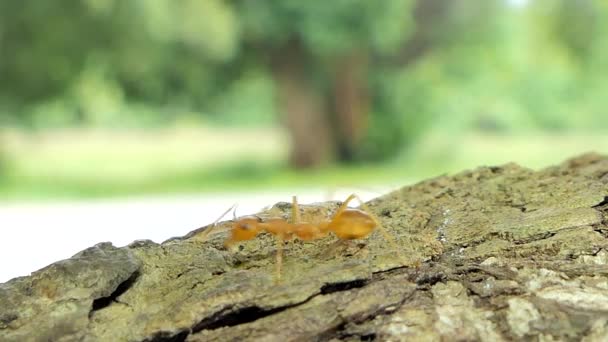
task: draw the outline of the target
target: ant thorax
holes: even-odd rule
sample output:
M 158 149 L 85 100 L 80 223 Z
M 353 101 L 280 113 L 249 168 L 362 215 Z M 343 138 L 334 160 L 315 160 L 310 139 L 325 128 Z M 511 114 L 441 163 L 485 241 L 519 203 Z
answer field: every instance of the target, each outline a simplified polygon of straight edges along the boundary
M 259 224 L 260 228 L 264 231 L 281 238 L 285 239 L 289 239 L 289 226 L 290 226 L 288 222 L 281 218 L 269 218 Z

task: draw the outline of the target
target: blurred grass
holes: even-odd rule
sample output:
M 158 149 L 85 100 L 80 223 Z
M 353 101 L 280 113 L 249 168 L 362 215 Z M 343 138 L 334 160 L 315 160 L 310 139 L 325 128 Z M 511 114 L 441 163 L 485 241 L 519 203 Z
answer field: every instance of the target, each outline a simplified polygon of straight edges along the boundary
M 5 167 L 0 177 L 0 199 L 9 200 L 108 197 L 131 195 L 189 193 L 212 191 L 248 191 L 312 186 L 319 188 L 360 187 L 379 185 L 405 185 L 414 181 L 485 165 L 497 165 L 512 161 L 528 167 L 540 168 L 587 151 L 608 153 L 608 137 L 602 135 L 550 134 L 532 134 L 512 136 L 473 134 L 458 136 L 438 133 L 428 134 L 399 158 L 390 163 L 375 165 L 330 166 L 316 170 L 298 171 L 288 168 L 285 163 L 289 141 L 279 128 L 236 129 L 232 128 L 177 128 L 153 131 L 48 131 L 33 135 L 14 130 L 1 132 Z

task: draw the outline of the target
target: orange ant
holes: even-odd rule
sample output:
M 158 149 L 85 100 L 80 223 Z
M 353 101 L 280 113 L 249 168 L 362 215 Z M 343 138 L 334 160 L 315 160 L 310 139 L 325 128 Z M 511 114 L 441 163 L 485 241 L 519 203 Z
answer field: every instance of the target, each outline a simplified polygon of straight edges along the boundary
M 325 237 L 332 231 L 340 240 L 350 240 L 366 238 L 375 228 L 379 228 L 382 233 L 398 254 L 400 258 L 404 260 L 392 236 L 381 226 L 379 221 L 371 212 L 365 203 L 356 194 L 351 194 L 340 206 L 331 219 L 314 224 L 300 221 L 300 212 L 296 197 L 292 196 L 292 224 L 281 218 L 273 218 L 263 221 L 257 217 L 250 216 L 237 219 L 235 217 L 230 235 L 224 242 L 225 246 L 230 246 L 236 242 L 254 239 L 259 233 L 266 232 L 277 237 L 276 269 L 277 281 L 280 281 L 281 273 L 284 241 L 296 238 L 305 241 L 317 240 Z M 365 211 L 347 207 L 354 198 L 358 200 Z M 222 217 L 235 207 L 234 205 L 224 213 Z M 209 233 L 209 229 L 204 233 L 205 237 Z M 211 228 L 220 220 L 218 219 Z

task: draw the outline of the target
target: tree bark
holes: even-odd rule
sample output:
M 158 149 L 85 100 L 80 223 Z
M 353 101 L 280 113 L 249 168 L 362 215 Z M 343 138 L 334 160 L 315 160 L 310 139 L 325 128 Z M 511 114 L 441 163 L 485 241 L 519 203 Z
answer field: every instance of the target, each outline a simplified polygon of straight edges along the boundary
M 395 237 L 399 253 L 377 231 L 356 244 L 337 245 L 334 237 L 307 243 L 293 242 L 287 246 L 282 283 L 274 284 L 274 239 L 264 234 L 230 251 L 222 246 L 231 222 L 221 222 L 210 236 L 202 234 L 209 226 L 159 244 L 142 240 L 120 249 L 104 243 L 24 277 L 0 284 L 0 340 L 5 341 L 127 341 L 330 341 L 388 340 L 395 341 L 497 341 L 510 340 L 553 341 L 605 341 L 608 335 L 608 157 L 585 155 L 537 172 L 513 164 L 480 168 L 450 176 L 437 177 L 396 191 L 368 203 L 386 230 Z M 312 222 L 330 218 L 338 202 L 302 206 L 302 220 Z M 290 204 L 280 203 L 258 215 L 262 219 L 289 216 Z

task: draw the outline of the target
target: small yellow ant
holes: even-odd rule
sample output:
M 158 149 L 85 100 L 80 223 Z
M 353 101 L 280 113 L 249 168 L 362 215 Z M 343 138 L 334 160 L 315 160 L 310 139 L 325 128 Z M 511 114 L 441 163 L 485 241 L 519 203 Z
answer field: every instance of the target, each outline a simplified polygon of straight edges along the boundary
M 375 228 L 379 228 L 382 233 L 398 254 L 400 258 L 404 260 L 393 238 L 381 225 L 379 221 L 371 212 L 365 203 L 356 194 L 351 194 L 340 206 L 331 219 L 314 224 L 312 223 L 300 222 L 300 212 L 296 197 L 292 196 L 292 224 L 281 218 L 273 218 L 263 221 L 257 217 L 249 216 L 234 220 L 231 233 L 224 243 L 228 247 L 237 242 L 254 239 L 259 233 L 266 232 L 273 235 L 277 238 L 276 271 L 276 280 L 280 282 L 284 241 L 296 238 L 306 241 L 321 239 L 327 236 L 329 232 L 333 232 L 340 240 L 350 240 L 366 238 Z M 365 211 L 347 207 L 354 198 L 358 200 Z M 233 206 L 224 213 L 222 217 L 235 207 Z M 204 233 L 205 237 L 209 233 L 209 229 Z

